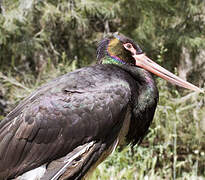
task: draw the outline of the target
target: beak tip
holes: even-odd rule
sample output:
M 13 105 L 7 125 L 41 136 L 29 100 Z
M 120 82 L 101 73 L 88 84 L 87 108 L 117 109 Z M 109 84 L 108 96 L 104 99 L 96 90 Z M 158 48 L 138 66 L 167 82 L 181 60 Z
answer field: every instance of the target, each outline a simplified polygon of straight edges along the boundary
M 204 92 L 205 94 L 204 89 L 200 89 L 200 91 L 199 92 L 204 94 Z
M 199 93 L 205 93 L 204 89 L 202 89 L 197 87 L 198 88 L 196 88 L 193 90 Z

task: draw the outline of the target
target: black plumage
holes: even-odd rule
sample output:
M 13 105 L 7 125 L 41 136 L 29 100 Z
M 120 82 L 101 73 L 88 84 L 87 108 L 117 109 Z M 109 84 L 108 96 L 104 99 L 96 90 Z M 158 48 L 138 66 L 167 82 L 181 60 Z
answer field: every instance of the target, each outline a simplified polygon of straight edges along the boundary
M 97 51 L 97 57 L 99 64 L 89 67 L 82 68 L 57 78 L 46 84 L 34 92 L 24 100 L 12 111 L 7 116 L 0 124 L 0 179 L 9 179 L 17 177 L 33 169 L 44 166 L 46 170 L 40 179 L 80 179 L 93 167 L 101 161 L 119 144 L 124 142 L 136 144 L 141 142 L 147 131 L 153 118 L 158 99 L 158 91 L 150 73 L 143 69 L 134 65 L 134 61 L 133 54 L 124 48 L 123 45 L 129 43 L 133 46 L 137 54 L 142 54 L 142 50 L 127 37 L 114 35 L 103 40 L 100 44 Z

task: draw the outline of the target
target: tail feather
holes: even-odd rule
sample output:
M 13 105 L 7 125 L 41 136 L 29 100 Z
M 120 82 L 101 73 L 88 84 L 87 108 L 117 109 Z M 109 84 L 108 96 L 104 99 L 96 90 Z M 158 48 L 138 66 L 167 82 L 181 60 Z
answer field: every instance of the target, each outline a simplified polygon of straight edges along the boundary
M 83 159 L 84 159 L 90 155 L 88 154 L 91 154 L 93 149 L 95 145 L 94 141 L 87 143 L 76 148 L 71 152 L 62 158 L 59 159 L 51 162 L 47 167 L 46 173 L 44 175 L 41 179 L 42 180 L 57 180 L 66 175 L 71 177 L 77 170 L 82 163 L 83 163 Z

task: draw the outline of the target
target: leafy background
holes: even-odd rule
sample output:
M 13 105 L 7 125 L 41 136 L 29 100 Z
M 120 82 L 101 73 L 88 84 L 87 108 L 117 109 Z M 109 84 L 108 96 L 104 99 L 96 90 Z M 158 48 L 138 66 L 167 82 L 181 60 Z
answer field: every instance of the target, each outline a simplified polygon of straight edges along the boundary
M 96 50 L 97 44 L 107 33 L 118 31 L 132 38 L 138 42 L 147 55 L 169 70 L 203 88 L 205 83 L 205 13 L 204 9 L 205 5 L 204 0 L 188 0 L 184 1 L 170 0 L 97 0 L 61 0 L 57 1 L 51 0 L 14 0 L 10 1 L 0 0 L 0 119 L 4 118 L 19 102 L 35 89 L 44 83 L 57 76 L 84 66 L 88 66 L 95 63 Z M 169 84 L 163 80 L 156 78 L 160 93 L 160 101 L 149 133 L 140 146 L 132 147 L 128 146 L 123 149 L 117 149 L 104 163 L 100 164 L 90 179 L 176 179 L 205 179 L 205 95 L 188 91 Z

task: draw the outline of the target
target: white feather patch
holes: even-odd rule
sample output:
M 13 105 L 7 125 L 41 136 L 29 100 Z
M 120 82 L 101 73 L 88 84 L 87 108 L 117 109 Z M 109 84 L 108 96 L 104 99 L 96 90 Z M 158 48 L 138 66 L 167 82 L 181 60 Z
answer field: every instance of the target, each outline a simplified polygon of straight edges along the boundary
M 19 176 L 14 180 L 40 180 L 41 176 L 42 178 L 43 176 L 46 171 L 46 164 L 43 165 L 39 167 L 29 171 L 20 176 Z

